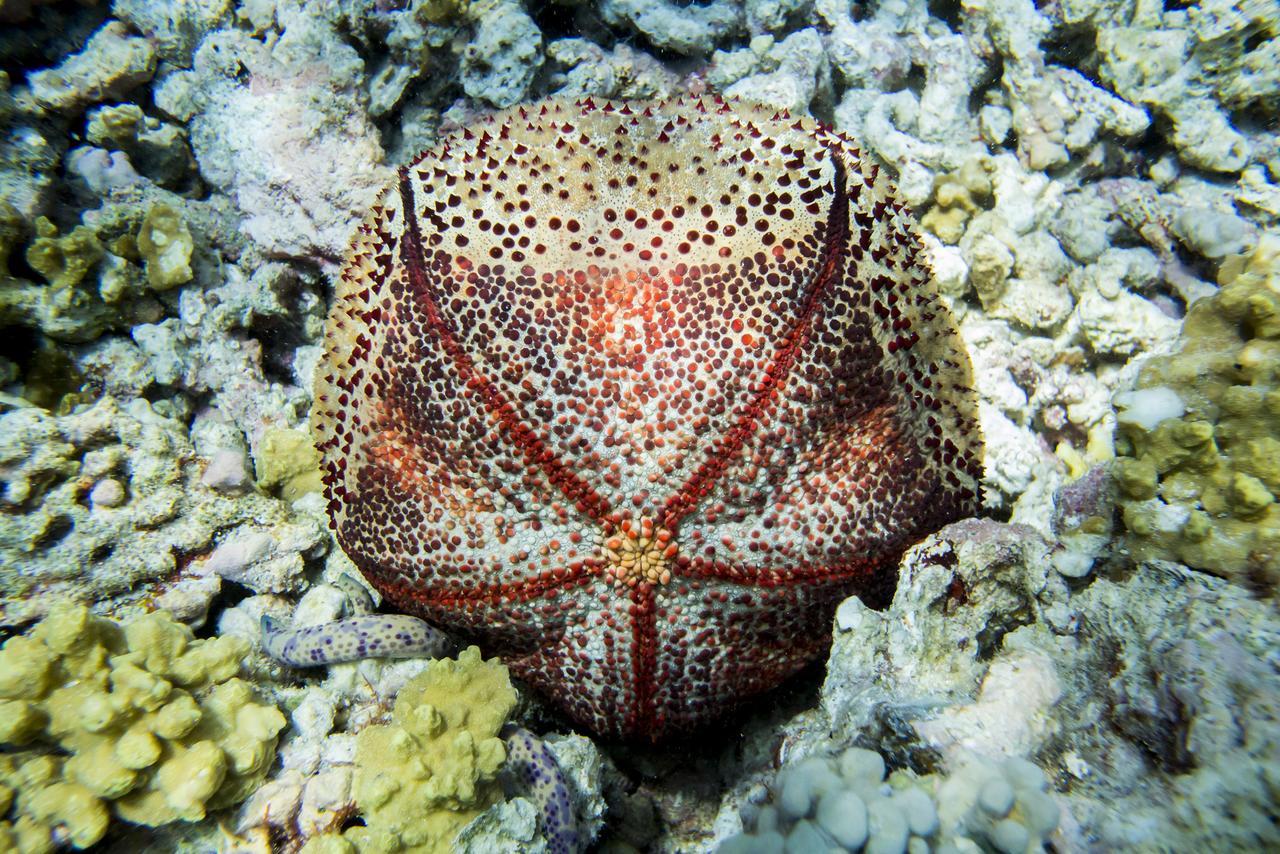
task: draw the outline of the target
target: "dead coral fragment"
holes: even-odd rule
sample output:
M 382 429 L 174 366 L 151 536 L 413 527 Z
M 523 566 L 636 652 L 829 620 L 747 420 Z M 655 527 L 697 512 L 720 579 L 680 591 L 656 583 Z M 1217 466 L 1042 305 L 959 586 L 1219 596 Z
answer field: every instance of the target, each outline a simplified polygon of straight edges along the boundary
M 82 225 L 78 226 L 65 236 L 59 236 L 57 227 L 45 217 L 40 217 L 36 223 L 37 237 L 26 251 L 26 262 L 38 272 L 56 289 L 73 287 L 80 284 L 104 255 L 103 247 L 91 228 Z
M 144 260 L 148 282 L 155 290 L 165 290 L 190 281 L 193 276 L 190 262 L 194 246 L 192 235 L 175 210 L 165 204 L 157 204 L 150 209 L 142 223 L 137 238 L 137 249 Z

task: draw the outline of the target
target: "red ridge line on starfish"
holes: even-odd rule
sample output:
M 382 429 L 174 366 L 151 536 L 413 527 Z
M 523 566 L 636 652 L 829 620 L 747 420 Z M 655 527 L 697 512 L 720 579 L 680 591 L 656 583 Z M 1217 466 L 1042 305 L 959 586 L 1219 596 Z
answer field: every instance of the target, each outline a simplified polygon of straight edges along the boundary
M 789 333 L 738 419 L 690 478 L 668 500 L 662 512 L 664 526 L 673 530 L 725 471 L 731 460 L 758 428 L 761 415 L 776 390 L 788 376 L 798 349 L 826 292 L 842 271 L 843 244 L 848 232 L 848 203 L 845 171 L 838 157 L 832 157 L 834 198 L 826 221 L 823 259 Z M 610 524 L 609 509 L 603 497 L 574 473 L 527 427 L 522 413 L 476 365 L 448 326 L 435 301 L 423 268 L 423 242 L 407 170 L 401 170 L 399 188 L 406 221 L 406 238 L 400 249 L 416 300 L 422 306 L 445 351 L 468 386 L 477 390 L 501 426 L 501 433 L 581 511 L 602 527 Z M 429 596 L 393 581 L 386 586 L 405 601 L 441 606 L 526 602 L 551 592 L 583 584 L 602 571 L 595 561 L 583 561 L 552 577 L 499 585 L 486 584 L 455 595 Z M 636 702 L 631 706 L 639 729 L 653 725 L 657 636 L 656 589 L 644 581 L 631 589 L 633 690 Z M 753 580 L 733 578 L 732 573 L 720 573 L 713 563 L 685 559 L 677 563 L 690 571 L 690 576 L 767 587 L 840 580 L 835 567 L 819 568 L 799 567 L 782 574 L 769 571 Z M 866 566 L 850 565 L 848 578 L 866 573 Z
M 399 184 L 402 204 L 405 211 L 407 238 L 402 245 L 403 260 L 417 301 L 426 312 L 429 326 L 438 332 L 441 344 L 468 386 L 474 387 L 484 399 L 489 410 L 505 429 L 500 430 L 522 454 L 527 462 L 540 468 L 550 483 L 556 485 L 578 510 L 603 526 L 607 522 L 608 506 L 603 497 L 562 462 L 525 423 L 522 412 L 476 366 L 444 319 L 433 296 L 422 267 L 423 253 L 421 233 L 407 170 L 402 168 Z
M 803 336 L 807 332 L 822 297 L 836 277 L 837 267 L 845 255 L 841 248 L 848 229 L 848 199 L 846 195 L 846 176 L 839 158 L 833 156 L 835 196 L 827 218 L 823 261 L 793 326 L 765 373 L 765 379 L 759 383 L 754 395 L 734 424 L 708 453 L 707 457 L 683 486 L 672 494 L 661 514 L 662 526 L 675 531 L 680 520 L 696 505 L 697 501 L 723 473 L 729 463 L 758 427 L 761 414 L 768 401 L 789 374 Z
M 464 591 L 431 591 L 397 580 L 388 573 L 385 587 L 390 590 L 393 599 L 434 607 L 449 607 L 475 605 L 519 604 L 586 584 L 596 578 L 599 573 L 593 570 L 596 561 L 590 559 L 572 563 L 563 571 L 546 578 L 542 577 L 503 584 L 481 583 Z M 466 578 L 466 574 L 460 574 L 459 578 Z
M 823 261 L 790 332 L 766 371 L 766 376 L 743 413 L 686 483 L 668 501 L 663 513 L 663 526 L 674 531 L 680 521 L 727 468 L 728 464 L 758 427 L 762 411 L 777 388 L 790 373 L 801 338 L 807 331 L 821 299 L 838 273 L 848 226 L 848 202 L 845 171 L 838 157 L 832 155 L 834 196 L 825 224 Z M 633 591 L 633 651 L 636 718 L 641 729 L 652 729 L 655 711 L 652 699 L 656 689 L 656 592 L 649 584 L 640 584 Z
M 697 579 L 722 581 L 745 587 L 774 588 L 806 584 L 844 583 L 868 575 L 880 566 L 879 562 L 865 560 L 851 561 L 835 565 L 789 565 L 784 568 L 756 567 L 742 567 L 696 557 L 688 558 L 680 557 L 676 563 L 680 577 Z

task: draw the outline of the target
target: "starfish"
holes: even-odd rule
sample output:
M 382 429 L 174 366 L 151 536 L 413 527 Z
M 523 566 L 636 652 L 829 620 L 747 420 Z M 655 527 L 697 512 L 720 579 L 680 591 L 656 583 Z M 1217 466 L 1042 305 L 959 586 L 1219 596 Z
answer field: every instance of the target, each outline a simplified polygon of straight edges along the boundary
M 845 137 L 811 120 L 706 97 L 646 104 L 554 99 L 503 111 L 446 137 L 405 167 L 359 228 L 338 284 L 317 379 L 313 427 L 323 459 L 329 513 L 339 544 L 391 604 L 485 645 L 584 727 L 610 737 L 656 740 L 699 727 L 744 699 L 779 684 L 827 647 L 833 610 L 844 597 L 891 589 L 901 551 L 924 534 L 975 510 L 981 451 L 967 354 L 923 264 L 913 221 L 885 175 Z

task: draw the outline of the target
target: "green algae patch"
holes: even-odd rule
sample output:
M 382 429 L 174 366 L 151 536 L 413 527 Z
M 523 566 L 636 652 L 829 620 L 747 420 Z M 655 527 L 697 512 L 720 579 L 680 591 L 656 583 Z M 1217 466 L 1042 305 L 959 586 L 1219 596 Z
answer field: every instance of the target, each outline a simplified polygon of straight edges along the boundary
M 84 606 L 61 606 L 27 634 L 10 639 L 0 651 L 0 742 L 6 747 L 0 763 L 0 839 L 23 854 L 54 851 L 56 839 L 66 837 L 76 849 L 91 846 L 103 837 L 113 816 L 147 826 L 203 819 L 208 811 L 236 804 L 260 785 L 274 759 L 277 735 L 287 722 L 275 707 L 258 701 L 247 683 L 235 676 L 250 644 L 236 637 L 195 640 L 190 629 L 160 611 L 123 624 L 91 615 Z
M 1280 235 L 1266 233 L 1252 252 L 1225 260 L 1219 272 L 1220 291 L 1190 307 L 1184 322 L 1180 350 L 1167 359 L 1154 360 L 1140 375 L 1136 392 L 1117 398 L 1121 458 L 1115 468 L 1130 547 L 1136 559 L 1168 559 L 1272 591 L 1280 582 L 1280 438 Z
M 505 747 L 498 733 L 518 701 L 506 668 L 495 659 L 485 660 L 474 645 L 452 659 L 437 659 L 399 691 L 390 724 L 370 726 L 357 735 L 353 796 L 366 825 L 335 834 L 314 836 L 302 850 L 307 854 L 387 853 L 424 854 L 450 850 L 454 837 L 463 827 L 503 797 L 496 775 L 507 757 Z
M 163 315 L 163 308 L 143 287 L 143 271 L 114 251 L 115 241 L 109 249 L 91 225 L 81 224 L 62 235 L 54 224 L 41 216 L 34 225 L 35 232 L 24 252 L 25 261 L 44 281 L 32 281 L 0 268 L 0 325 L 22 325 L 60 342 L 80 343 L 93 341 L 111 328 L 129 328 L 139 323 L 157 322 Z M 13 221 L 6 211 L 0 208 L 0 255 L 9 258 L 24 232 L 22 224 Z M 176 281 L 181 268 L 162 267 Z M 173 264 L 173 255 L 165 256 L 165 263 Z M 131 246 L 138 242 L 130 236 Z

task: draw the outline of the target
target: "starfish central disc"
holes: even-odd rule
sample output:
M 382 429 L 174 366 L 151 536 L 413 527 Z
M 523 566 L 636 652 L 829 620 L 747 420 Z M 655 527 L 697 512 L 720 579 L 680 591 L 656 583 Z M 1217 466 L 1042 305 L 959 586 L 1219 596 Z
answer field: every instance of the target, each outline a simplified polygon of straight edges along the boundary
M 662 586 L 671 580 L 671 567 L 679 551 L 672 531 L 655 523 L 653 519 L 645 517 L 638 520 L 626 519 L 614 531 L 603 538 L 602 557 L 608 574 L 614 578 L 618 586 L 634 587 L 641 582 Z

